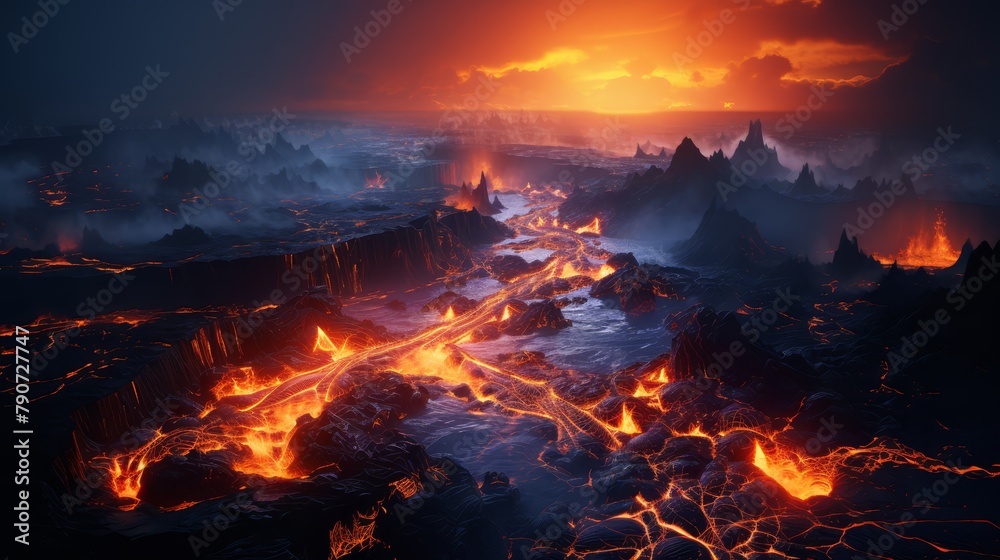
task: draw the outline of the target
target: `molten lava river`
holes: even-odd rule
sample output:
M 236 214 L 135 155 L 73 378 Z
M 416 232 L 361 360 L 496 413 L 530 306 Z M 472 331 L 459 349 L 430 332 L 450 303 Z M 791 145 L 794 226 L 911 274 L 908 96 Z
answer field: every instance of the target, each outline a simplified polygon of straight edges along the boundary
M 225 320 L 214 321 L 158 364 L 158 380 L 127 383 L 118 402 L 147 402 L 153 390 L 169 410 L 116 442 L 98 436 L 118 410 L 81 413 L 75 438 L 76 477 L 97 472 L 100 483 L 76 506 L 126 551 L 169 541 L 163 536 L 181 532 L 183 547 L 203 557 L 247 558 L 711 558 L 998 557 L 997 524 L 937 506 L 937 491 L 974 492 L 975 483 L 996 478 L 998 467 L 944 459 L 940 449 L 919 449 L 898 439 L 876 411 L 853 407 L 819 372 L 730 325 L 772 302 L 774 289 L 760 284 L 737 295 L 736 314 L 700 309 L 705 292 L 729 289 L 726 277 L 672 267 L 663 249 L 603 237 L 601 219 L 579 224 L 560 223 L 555 210 L 562 197 L 558 189 L 527 188 L 501 195 L 508 209 L 498 216 L 512 231 L 506 240 L 469 249 L 467 262 L 429 283 L 335 299 L 319 289 L 268 309 L 267 322 L 232 345 Z M 861 328 L 865 307 L 827 299 L 786 311 L 777 324 L 791 324 L 787 348 L 836 342 Z M 217 518 L 221 507 L 228 521 L 210 537 L 202 534 L 204 520 Z M 880 381 L 865 393 L 893 391 Z

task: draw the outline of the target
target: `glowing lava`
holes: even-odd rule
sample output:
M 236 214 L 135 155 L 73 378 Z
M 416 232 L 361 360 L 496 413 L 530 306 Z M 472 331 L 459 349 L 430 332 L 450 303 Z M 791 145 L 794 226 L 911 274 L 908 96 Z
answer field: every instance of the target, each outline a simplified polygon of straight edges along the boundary
M 665 384 L 669 382 L 669 378 L 667 372 L 667 367 L 663 366 L 656 372 L 651 375 L 650 376 L 649 380 L 656 383 Z
M 338 360 L 353 354 L 353 352 L 347 345 L 347 340 L 345 339 L 340 347 L 336 346 L 325 332 L 319 327 L 317 327 L 317 337 L 313 348 L 313 352 L 318 351 L 329 352 L 332 360 Z
M 874 254 L 875 258 L 883 264 L 891 264 L 895 261 L 899 266 L 910 267 L 946 268 L 954 264 L 960 255 L 960 251 L 953 248 L 945 230 L 945 223 L 943 214 L 939 213 L 934 225 L 934 235 L 929 235 L 922 227 L 918 235 L 909 239 L 907 247 L 896 256 L 885 256 Z
M 653 391 L 649 391 L 645 386 L 640 383 L 637 387 L 633 394 L 634 397 L 639 398 L 650 397 L 657 396 L 657 393 Z
M 791 495 L 801 500 L 805 500 L 814 496 L 828 496 L 832 490 L 831 476 L 808 468 L 801 459 L 794 455 L 777 450 L 769 457 L 758 442 L 755 449 L 754 464 L 768 476 L 778 483 Z
M 623 433 L 632 435 L 641 433 L 642 431 L 639 425 L 635 421 L 630 410 L 627 406 L 623 406 L 620 423 L 616 429 Z
M 386 182 L 387 184 L 388 177 L 383 177 L 380 173 L 376 172 L 374 178 L 367 178 L 365 188 L 376 189 L 380 189 L 385 188 Z
M 599 235 L 601 234 L 601 228 L 600 224 L 599 219 L 595 217 L 593 221 L 589 224 L 585 226 L 576 229 L 575 232 L 578 233 L 589 233 Z

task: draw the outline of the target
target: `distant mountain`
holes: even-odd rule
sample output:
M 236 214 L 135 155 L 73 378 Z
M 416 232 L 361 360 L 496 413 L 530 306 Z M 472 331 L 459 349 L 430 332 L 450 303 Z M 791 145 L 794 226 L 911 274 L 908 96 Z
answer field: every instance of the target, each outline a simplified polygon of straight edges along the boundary
M 187 224 L 181 228 L 174 229 L 172 233 L 166 234 L 159 240 L 153 243 L 153 245 L 178 247 L 185 246 L 196 245 L 208 242 L 210 238 L 206 232 L 199 227 Z
M 662 151 L 666 153 L 666 148 L 653 143 L 648 139 L 640 146 L 642 151 L 648 154 L 654 154 Z
M 210 166 L 201 160 L 189 161 L 180 157 L 175 156 L 169 168 L 159 179 L 159 184 L 165 191 L 181 194 L 189 193 L 195 189 L 200 189 L 212 180 Z
M 665 160 L 669 157 L 666 151 L 666 149 L 661 147 L 658 153 L 653 150 L 647 151 L 641 146 L 637 144 L 635 156 L 632 156 L 636 159 L 642 159 Z
M 718 153 L 707 159 L 690 138 L 684 138 L 675 151 L 666 170 L 653 165 L 643 173 L 630 173 L 620 188 L 613 190 L 601 188 L 588 189 L 576 188 L 559 207 L 559 219 L 577 227 L 592 222 L 595 217 L 600 218 L 605 234 L 640 237 L 657 235 L 665 227 L 695 228 L 692 216 L 698 216 L 718 193 L 717 183 L 728 180 L 731 171 L 728 160 Z
M 871 256 L 866 254 L 860 249 L 857 237 L 848 238 L 847 230 L 842 230 L 837 250 L 835 251 L 832 262 L 829 266 L 830 272 L 835 276 L 846 279 L 882 272 L 882 265 Z
M 740 141 L 736 149 L 730 158 L 730 162 L 734 169 L 755 177 L 785 179 L 790 175 L 791 170 L 783 166 L 779 161 L 776 149 L 766 144 L 763 137 L 762 122 L 758 119 L 754 121 L 750 121 L 748 133 L 745 139 Z M 754 173 L 748 173 L 747 169 L 752 169 Z
M 818 184 L 815 179 L 815 173 L 810 170 L 808 163 L 805 163 L 798 177 L 793 184 L 792 188 L 788 194 L 794 196 L 816 196 L 829 194 L 829 191 Z
M 90 256 L 103 255 L 107 255 L 116 252 L 119 248 L 105 240 L 101 234 L 95 229 L 85 226 L 82 233 L 82 237 L 77 250 L 82 254 Z
M 782 255 L 779 249 L 771 245 L 762 237 L 755 224 L 746 219 L 735 210 L 728 210 L 713 199 L 695 233 L 687 240 L 676 245 L 673 250 L 680 263 L 687 265 L 749 269 L 765 263 L 776 264 L 781 261 Z

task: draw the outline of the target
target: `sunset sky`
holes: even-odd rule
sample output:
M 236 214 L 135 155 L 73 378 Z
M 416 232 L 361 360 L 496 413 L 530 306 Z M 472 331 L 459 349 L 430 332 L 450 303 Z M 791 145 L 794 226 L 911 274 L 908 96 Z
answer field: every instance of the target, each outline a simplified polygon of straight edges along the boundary
M 193 114 L 267 110 L 280 105 L 303 111 L 360 111 L 433 110 L 458 106 L 485 81 L 493 85 L 479 108 L 641 113 L 678 110 L 737 111 L 793 110 L 807 101 L 813 86 L 852 94 L 837 97 L 839 106 L 876 103 L 865 92 L 892 106 L 893 95 L 908 99 L 921 93 L 905 88 L 943 70 L 932 66 L 947 58 L 934 49 L 958 45 L 986 20 L 972 2 L 901 0 L 545 0 L 403 0 L 387 25 L 371 23 L 371 10 L 384 11 L 391 1 L 243 3 L 223 10 L 229 0 L 195 3 L 136 3 L 117 1 L 95 5 L 70 3 L 15 54 L 7 45 L 4 66 L 31 76 L 2 109 L 41 119 L 89 118 L 106 114 L 109 103 L 140 80 L 147 64 L 159 64 L 171 74 L 160 91 L 141 107 L 143 112 Z M 22 17 L 37 11 L 37 3 L 19 1 L 5 5 L 4 29 L 18 32 Z M 974 52 L 940 65 L 964 81 L 966 66 L 976 66 Z M 345 47 L 356 43 L 355 27 L 366 28 L 377 32 L 363 48 Z M 879 21 L 893 23 L 894 5 L 905 6 L 915 13 L 896 13 L 898 29 L 880 28 Z M 921 42 L 931 45 L 922 61 L 911 61 Z M 934 86 L 948 88 L 955 79 L 947 76 Z
M 858 9 L 845 18 L 845 2 L 733 0 L 640 1 L 624 3 L 590 0 L 579 5 L 567 0 L 563 3 L 530 1 L 475 3 L 461 10 L 457 2 L 449 13 L 461 14 L 469 23 L 453 30 L 451 22 L 415 4 L 405 4 L 395 29 L 391 24 L 336 77 L 322 105 L 398 109 L 456 105 L 480 83 L 479 78 L 489 76 L 503 84 L 487 101 L 491 107 L 612 112 L 645 112 L 681 109 L 714 110 L 718 109 L 771 110 L 794 107 L 804 102 L 810 83 L 823 83 L 829 86 L 864 83 L 878 76 L 887 66 L 906 60 L 913 37 L 900 31 L 896 40 L 883 41 L 872 2 L 849 2 Z M 351 86 L 337 89 L 336 85 L 346 75 Z M 372 92 L 372 96 L 358 97 L 355 87 Z

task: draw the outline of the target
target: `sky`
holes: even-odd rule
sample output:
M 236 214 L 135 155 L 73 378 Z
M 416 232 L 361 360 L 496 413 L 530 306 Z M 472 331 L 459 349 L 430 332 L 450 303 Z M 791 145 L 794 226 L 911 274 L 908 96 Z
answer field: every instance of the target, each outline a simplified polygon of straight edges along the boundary
M 838 109 L 905 116 L 934 108 L 963 112 L 988 110 L 993 100 L 992 52 L 982 52 L 992 3 L 956 0 L 522 0 L 435 0 L 307 1 L 216 0 L 173 2 L 67 1 L 54 16 L 39 17 L 39 2 L 5 1 L 0 21 L 6 34 L 2 63 L 13 87 L 3 89 L 3 118 L 67 123 L 109 116 L 114 101 L 141 84 L 150 67 L 166 74 L 155 90 L 147 91 L 134 114 L 146 116 L 263 112 L 279 106 L 303 112 L 418 111 L 460 107 L 478 93 L 479 109 L 621 113 L 685 111 L 790 111 L 818 100 Z M 31 33 L 22 20 L 46 21 Z M 954 108 L 956 96 L 966 98 Z

